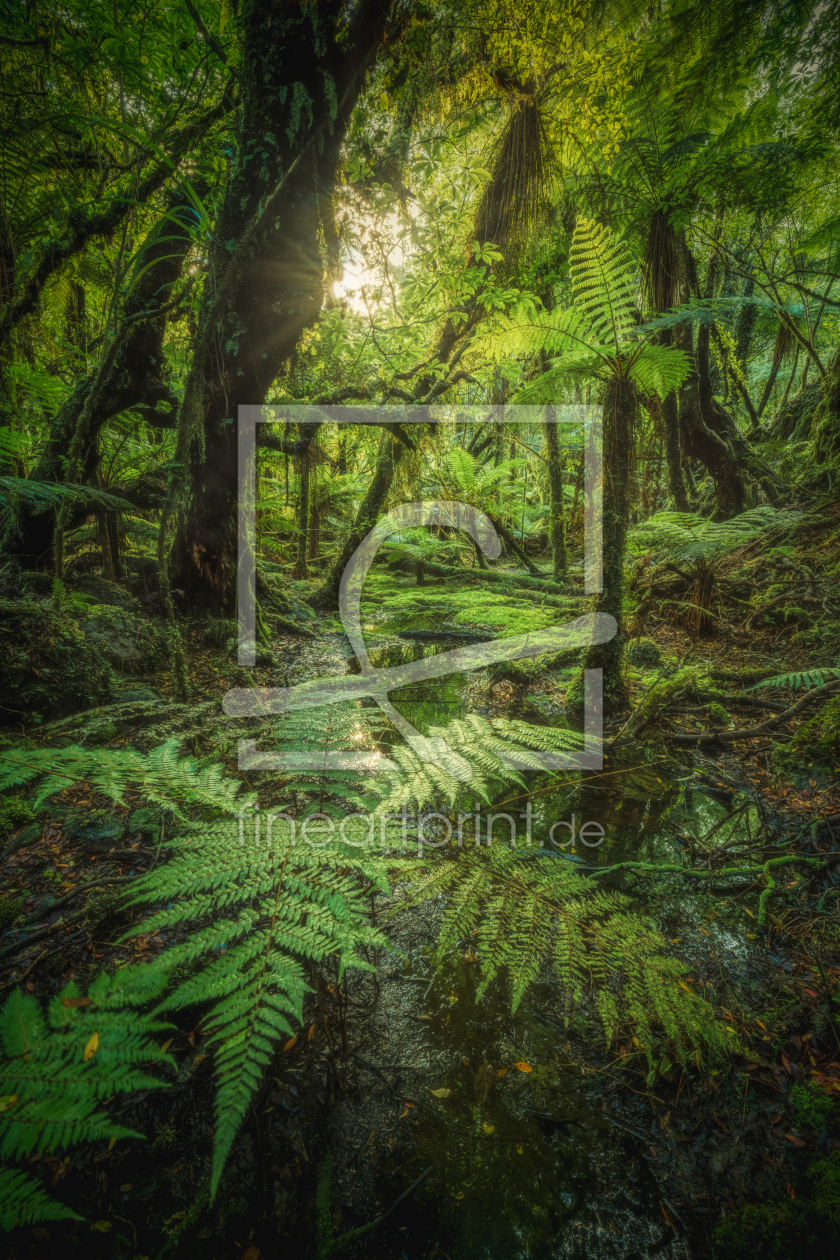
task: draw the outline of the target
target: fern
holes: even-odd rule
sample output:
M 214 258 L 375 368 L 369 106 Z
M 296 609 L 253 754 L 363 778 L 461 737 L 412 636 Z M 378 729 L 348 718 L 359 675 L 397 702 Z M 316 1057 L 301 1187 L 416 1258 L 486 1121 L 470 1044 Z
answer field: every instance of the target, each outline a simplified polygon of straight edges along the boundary
M 727 521 L 717 522 L 693 514 L 673 511 L 659 512 L 632 526 L 628 533 L 628 549 L 639 554 L 652 552 L 662 560 L 689 560 L 734 550 L 762 535 L 775 530 L 787 531 L 800 524 L 805 518 L 803 513 L 792 510 L 782 511 L 769 505 L 763 505 L 745 512 Z
M 551 368 L 517 393 L 516 402 L 532 404 L 555 402 L 564 389 L 592 376 L 604 380 L 615 377 L 632 380 L 641 393 L 655 393 L 662 399 L 682 383 L 690 369 L 686 354 L 669 346 L 655 345 L 641 333 L 635 322 L 637 285 L 633 260 L 625 244 L 602 225 L 579 218 L 570 251 L 570 270 L 575 307 L 545 313 L 531 304 L 520 304 L 510 316 L 497 319 L 497 329 L 482 341 L 496 358 L 547 353 L 559 356 L 551 360 Z
M 360 947 L 384 946 L 385 938 L 370 925 L 362 881 L 387 890 L 384 864 L 351 840 L 331 840 L 328 850 L 295 845 L 291 827 L 245 826 L 232 818 L 215 824 L 189 825 L 167 864 L 138 881 L 133 904 L 171 903 L 144 923 L 144 933 L 191 923 L 190 937 L 147 965 L 153 974 L 171 983 L 160 1009 L 171 1010 L 211 1000 L 214 1006 L 205 1023 L 217 1048 L 215 1061 L 218 1078 L 215 1141 L 210 1185 L 215 1193 L 231 1145 L 279 1041 L 293 1034 L 302 1021 L 302 1003 L 308 988 L 301 959 L 317 963 L 337 953 L 340 976 L 346 967 L 373 969 L 357 952 Z
M 799 689 L 822 688 L 830 679 L 840 679 L 840 667 L 820 667 L 808 671 L 796 672 L 775 676 L 757 683 L 748 690 L 755 690 L 766 687 Z
M 529 987 L 550 963 L 565 992 L 568 1011 L 594 989 L 596 1006 L 607 1040 L 611 1042 L 623 1024 L 634 1027 L 651 1068 L 657 1039 L 664 1036 L 671 1052 L 684 1063 L 690 1054 L 706 1051 L 718 1056 L 734 1048 L 702 999 L 681 989 L 678 979 L 689 971 L 685 964 L 663 956 L 664 939 L 650 920 L 636 912 L 628 896 L 600 889 L 569 860 L 520 846 L 467 847 L 432 863 L 406 860 L 400 865 L 409 904 L 444 896 L 443 921 L 437 947 L 440 957 L 466 937 L 476 939 L 483 977 L 476 996 L 480 998 L 503 968 L 510 974 L 513 1012 Z
M 73 745 L 65 748 L 7 749 L 0 752 L 0 792 L 41 779 L 35 802 L 37 806 L 50 796 L 65 790 L 80 781 L 88 782 L 97 791 L 120 804 L 125 804 L 125 793 L 131 785 L 140 785 L 150 801 L 171 809 L 179 816 L 182 804 L 199 804 L 215 809 L 232 810 L 241 785 L 236 781 L 225 777 L 221 764 L 201 768 L 193 757 L 178 759 L 178 743 L 172 740 L 145 755 L 132 749 L 88 749 Z
M 27 1158 L 33 1151 L 54 1153 L 86 1141 L 144 1136 L 113 1122 L 100 1105 L 118 1092 L 161 1087 L 162 1081 L 140 1069 L 142 1065 L 173 1060 L 160 1049 L 154 1037 L 170 1026 L 134 1009 L 159 995 L 162 981 L 146 968 L 126 968 L 110 976 L 101 974 L 83 997 L 73 982 L 49 1002 L 45 1019 L 39 1000 L 16 989 L 0 1011 L 0 1043 L 4 1055 L 0 1067 L 0 1160 Z M 51 1200 L 36 1182 L 13 1169 L 1 1173 L 2 1228 L 11 1229 L 18 1222 L 75 1217 L 75 1213 Z
M 36 482 L 23 478 L 0 476 L 0 506 L 15 513 L 19 506 L 24 506 L 35 512 L 54 510 L 68 501 L 76 500 L 103 508 L 132 513 L 137 510 L 127 501 L 91 486 L 68 483 L 56 483 Z
M 452 807 L 459 799 L 477 796 L 489 802 L 494 787 L 513 782 L 525 784 L 519 770 L 545 770 L 545 763 L 538 754 L 577 751 L 582 747 L 582 736 L 576 732 L 532 726 L 524 722 L 499 718 L 487 720 L 472 713 L 443 727 L 431 727 L 427 738 L 433 745 L 434 763 L 423 756 L 423 747 L 398 746 L 392 750 L 392 760 L 381 767 L 390 782 L 390 793 L 378 810 L 379 814 L 412 805 L 419 808 L 440 798 Z M 464 773 L 465 762 L 469 773 Z

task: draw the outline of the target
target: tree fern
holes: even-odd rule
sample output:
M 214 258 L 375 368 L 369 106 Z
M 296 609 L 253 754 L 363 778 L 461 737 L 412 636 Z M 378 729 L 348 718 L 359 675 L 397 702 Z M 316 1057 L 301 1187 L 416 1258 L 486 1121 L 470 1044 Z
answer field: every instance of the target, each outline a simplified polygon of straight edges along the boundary
M 744 512 L 730 520 L 718 522 L 690 513 L 671 511 L 658 512 L 631 527 L 628 533 L 628 546 L 630 550 L 641 554 L 651 552 L 660 559 L 689 560 L 719 552 L 732 551 L 763 534 L 778 530 L 788 531 L 806 519 L 803 513 L 793 510 L 783 511 L 769 505 L 763 505 Z
M 563 390 L 592 376 L 606 380 L 612 377 L 631 379 L 641 393 L 654 393 L 663 399 L 684 380 L 690 369 L 686 353 L 669 346 L 654 345 L 636 326 L 635 315 L 637 293 L 636 268 L 625 244 L 604 227 L 582 218 L 578 219 L 569 256 L 574 308 L 545 312 L 524 303 L 509 316 L 499 319 L 497 329 L 483 340 L 485 345 L 498 359 L 516 355 L 552 354 L 551 367 L 517 393 L 516 402 L 534 404 L 556 402 Z
M 13 1160 L 49 1150 L 52 1154 L 82 1142 L 142 1135 L 115 1123 L 100 1105 L 118 1092 L 161 1087 L 162 1081 L 140 1068 L 158 1061 L 171 1061 L 154 1039 L 170 1025 L 134 1009 L 160 995 L 162 980 L 144 968 L 126 968 L 110 976 L 101 974 L 83 997 L 75 984 L 69 984 L 49 1003 L 45 1017 L 39 1000 L 16 989 L 0 1010 L 0 1042 L 3 1054 L 0 1071 L 0 1159 Z M 36 1220 L 75 1217 L 75 1213 L 51 1200 L 36 1181 L 13 1169 L 0 1173 L 1 1227 L 7 1229 Z

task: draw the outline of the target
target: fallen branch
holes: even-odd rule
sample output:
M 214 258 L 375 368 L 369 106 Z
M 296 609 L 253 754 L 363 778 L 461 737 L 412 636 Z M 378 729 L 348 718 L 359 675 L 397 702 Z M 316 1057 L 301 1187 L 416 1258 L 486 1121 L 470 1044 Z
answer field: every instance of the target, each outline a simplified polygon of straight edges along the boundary
M 721 741 L 728 742 L 759 738 L 806 707 L 809 703 L 828 694 L 836 693 L 838 685 L 834 684 L 814 691 L 810 691 L 792 706 L 775 714 L 757 726 L 733 731 L 723 731 L 693 735 L 668 733 L 670 741 L 681 746 L 695 747 L 703 745 L 718 745 Z

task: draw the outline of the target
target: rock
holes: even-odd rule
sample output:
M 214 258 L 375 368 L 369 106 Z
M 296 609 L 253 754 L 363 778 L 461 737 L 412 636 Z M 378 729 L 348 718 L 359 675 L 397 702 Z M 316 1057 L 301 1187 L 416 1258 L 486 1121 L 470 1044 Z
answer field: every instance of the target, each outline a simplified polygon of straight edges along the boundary
M 84 594 L 90 596 L 97 604 L 114 607 L 136 612 L 139 606 L 137 600 L 127 591 L 116 583 L 95 575 L 87 575 L 79 578 L 75 583 L 76 588 Z
M 69 614 L 56 615 L 51 604 L 28 599 L 0 600 L 0 713 L 3 721 L 18 724 L 22 721 L 39 723 L 103 703 L 111 694 L 111 677 L 101 650 L 92 644 Z
M 653 667 L 661 663 L 661 652 L 657 645 L 649 638 L 643 637 L 630 643 L 625 651 L 629 661 L 636 666 Z
M 126 826 L 117 818 L 107 818 L 100 822 L 89 822 L 85 816 L 81 816 L 65 829 L 63 839 L 88 852 L 103 853 L 117 846 L 126 834 Z
M 129 820 L 129 832 L 133 837 L 138 832 L 144 835 L 158 838 L 160 830 L 162 812 L 159 808 L 145 807 L 133 811 Z
M 96 650 L 108 661 L 122 671 L 131 668 L 141 668 L 153 664 L 161 652 L 162 645 L 159 633 L 149 622 L 137 617 L 129 610 L 104 605 L 91 610 L 91 618 L 81 624 L 82 632 Z

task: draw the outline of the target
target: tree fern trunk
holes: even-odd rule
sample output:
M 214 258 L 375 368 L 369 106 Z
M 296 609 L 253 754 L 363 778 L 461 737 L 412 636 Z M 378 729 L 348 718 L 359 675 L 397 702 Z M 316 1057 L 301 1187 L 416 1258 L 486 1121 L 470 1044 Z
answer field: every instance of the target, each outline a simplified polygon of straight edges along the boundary
M 622 622 L 626 538 L 629 521 L 633 446 L 638 407 L 638 399 L 633 381 L 615 377 L 605 388 L 603 402 L 603 449 L 604 471 L 603 514 L 603 579 L 601 592 L 596 598 L 592 611 L 614 616 L 618 632 L 610 642 L 589 647 L 583 668 L 603 670 L 604 704 L 618 709 L 626 703 L 627 693 L 622 671 L 623 653 L 626 636 Z M 567 710 L 582 712 L 582 678 L 567 697 Z
M 550 499 L 550 539 L 552 554 L 554 580 L 559 581 L 567 575 L 566 531 L 565 524 L 564 493 L 562 477 L 561 456 L 557 433 L 557 427 L 553 419 L 554 409 L 549 407 L 545 427 Z

